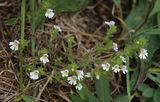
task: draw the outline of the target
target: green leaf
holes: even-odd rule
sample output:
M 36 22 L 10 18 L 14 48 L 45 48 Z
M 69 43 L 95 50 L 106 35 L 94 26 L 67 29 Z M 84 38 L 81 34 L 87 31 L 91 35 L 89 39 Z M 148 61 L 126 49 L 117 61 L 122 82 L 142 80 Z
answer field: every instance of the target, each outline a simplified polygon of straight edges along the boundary
M 77 90 L 78 93 L 83 100 L 85 100 L 85 102 L 97 102 L 97 101 L 96 97 L 92 95 L 92 94 L 89 90 L 85 84 L 83 84 L 83 88 L 81 90 Z
M 79 10 L 86 6 L 89 2 L 91 0 L 55 0 L 56 7 L 54 8 L 57 12 L 68 11 L 73 11 L 71 12 Z
M 146 10 L 148 10 L 149 6 L 149 4 L 147 0 L 146 0 L 142 2 L 141 1 L 139 5 L 132 9 L 132 10 L 126 20 L 126 24 L 127 22 L 128 27 L 134 29 L 144 22 L 145 19 L 143 18 L 145 18 L 147 14 Z M 133 19 L 134 17 L 134 21 Z
M 19 18 L 11 18 L 7 20 L 4 22 L 13 26 L 15 26 L 16 25 Z
M 96 80 L 95 86 L 96 88 L 96 93 L 100 101 L 101 102 L 110 102 L 110 96 L 109 83 L 107 78 L 105 77 L 107 76 L 101 76 L 99 80 Z
M 159 102 L 160 100 L 160 88 L 159 90 L 155 90 L 153 97 L 154 102 Z
M 83 102 L 85 101 L 81 98 L 75 95 L 72 95 L 70 96 L 72 101 L 75 102 Z
M 35 100 L 27 96 L 23 95 L 21 96 L 24 102 L 37 102 Z
M 144 90 L 142 94 L 143 94 L 144 97 L 151 98 L 152 97 L 154 93 L 154 89 L 152 88 L 148 88 Z
M 129 102 L 128 96 L 126 95 L 119 95 L 115 97 L 113 102 Z
M 160 8 L 159 3 L 160 5 L 160 0 L 156 0 L 156 1 L 153 8 L 151 13 L 150 16 L 151 16 L 160 11 Z
M 138 90 L 142 92 L 146 89 L 150 87 L 146 84 L 142 83 L 138 88 Z
M 118 8 L 121 8 L 121 0 L 113 0 L 115 4 Z

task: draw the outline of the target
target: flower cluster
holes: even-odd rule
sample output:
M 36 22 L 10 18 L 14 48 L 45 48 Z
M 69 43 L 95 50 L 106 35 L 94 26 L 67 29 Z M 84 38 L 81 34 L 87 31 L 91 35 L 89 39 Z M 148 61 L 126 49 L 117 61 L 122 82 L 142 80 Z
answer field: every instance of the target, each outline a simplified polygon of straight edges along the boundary
M 83 87 L 81 83 L 79 82 L 82 81 L 84 77 L 84 73 L 83 70 L 77 70 L 75 71 L 76 75 L 69 76 L 69 70 L 62 70 L 61 73 L 62 77 L 67 77 L 68 83 L 71 85 L 77 85 L 74 87 L 78 90 L 81 90 Z
M 15 50 L 13 51 L 17 51 L 19 48 L 19 41 L 17 40 L 15 40 L 9 43 L 10 49 Z M 30 73 L 29 75 L 31 79 L 36 80 L 39 78 L 39 71 L 37 70 L 35 70 L 31 72 Z M 49 54 L 44 54 L 40 59 L 41 62 L 45 64 L 48 62 L 49 62 L 48 55 Z
M 122 56 L 120 56 L 121 59 L 123 63 L 124 63 L 121 67 L 117 64 L 111 67 L 111 65 L 112 64 L 108 63 L 103 64 L 105 63 L 101 64 L 102 69 L 105 71 L 109 71 L 110 67 L 111 69 L 112 70 L 116 73 L 120 72 L 121 70 L 123 74 L 126 74 L 127 72 L 127 66 L 125 65 L 126 63 L 126 59 Z

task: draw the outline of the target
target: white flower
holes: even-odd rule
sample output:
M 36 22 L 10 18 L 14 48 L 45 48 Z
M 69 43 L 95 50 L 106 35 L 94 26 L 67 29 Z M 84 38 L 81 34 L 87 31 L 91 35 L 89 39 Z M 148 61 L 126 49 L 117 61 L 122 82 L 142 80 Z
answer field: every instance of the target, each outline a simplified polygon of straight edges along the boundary
M 70 78 L 69 76 L 67 80 L 70 82 L 67 82 L 71 85 L 76 85 L 77 83 L 77 77 L 75 76 L 71 76 Z
M 30 72 L 30 78 L 34 80 L 37 80 L 39 77 L 39 71 L 37 70 L 33 70 L 35 71 Z
M 62 77 L 68 77 L 69 71 L 70 70 L 63 70 L 62 72 L 61 70 Z
M 148 54 L 147 50 L 143 48 L 140 49 L 139 58 L 144 60 L 145 59 L 147 58 Z
M 116 73 L 120 71 L 120 69 L 119 65 L 116 65 L 112 67 L 112 70 Z
M 77 91 L 78 90 L 81 90 L 83 87 L 81 83 L 78 83 L 76 86 Z
M 103 70 L 108 71 L 109 71 L 109 69 L 111 65 L 108 63 L 104 64 L 101 64 Z
M 77 76 L 78 80 L 82 80 L 84 77 L 83 78 L 84 74 L 83 70 L 78 70 L 76 71 L 78 76 L 78 78 Z
M 88 78 L 92 77 L 90 72 L 86 73 L 85 77 Z
M 87 73 L 86 73 L 85 77 L 87 78 L 91 78 L 92 81 L 93 79 L 93 78 L 90 72 L 89 72 Z
M 52 9 L 47 9 L 46 13 L 45 14 L 46 17 L 50 19 L 53 18 L 53 17 L 55 14 Z
M 59 27 L 61 26 L 55 25 L 54 25 L 54 28 L 60 32 L 63 30 Z
M 43 55 L 40 59 L 40 61 L 44 63 L 45 65 L 48 61 L 49 63 L 48 54 L 43 54 Z
M 118 51 L 118 47 L 117 43 L 114 43 L 113 41 L 113 49 L 116 53 Z
M 96 79 L 99 80 L 100 79 L 100 75 L 96 75 Z
M 126 63 L 126 59 L 122 56 L 120 56 L 121 59 L 123 63 Z
M 105 21 L 105 25 L 106 24 L 110 27 L 114 26 L 116 24 L 114 23 L 116 22 L 112 21 L 107 22 L 109 21 Z
M 122 73 L 125 74 L 128 72 L 127 67 L 126 65 L 123 65 L 121 71 L 122 69 Z
M 9 43 L 11 49 L 16 51 L 17 49 L 18 51 L 19 45 L 19 41 L 18 40 L 14 40 L 14 41 Z

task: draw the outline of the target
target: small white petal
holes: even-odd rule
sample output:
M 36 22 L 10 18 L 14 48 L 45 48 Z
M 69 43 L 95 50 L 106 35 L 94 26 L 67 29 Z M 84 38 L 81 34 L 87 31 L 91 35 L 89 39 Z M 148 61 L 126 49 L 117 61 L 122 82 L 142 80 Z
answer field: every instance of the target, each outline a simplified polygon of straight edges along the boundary
M 120 56 L 121 59 L 123 63 L 126 63 L 126 59 L 122 56 Z
M 118 52 L 118 44 L 113 42 L 113 50 L 116 52 Z
M 116 73 L 120 72 L 120 68 L 119 65 L 116 65 L 112 67 L 112 70 Z
M 72 77 L 68 77 L 67 80 L 70 82 L 67 82 L 71 85 L 76 85 L 77 83 L 77 77 L 75 76 L 70 76 Z
M 17 51 L 19 47 L 19 41 L 18 40 L 14 40 L 14 41 L 9 43 L 10 47 L 10 49 Z
M 50 19 L 53 18 L 53 17 L 55 14 L 52 9 L 47 9 L 46 13 L 45 14 L 46 17 Z
M 125 74 L 128 72 L 127 67 L 126 65 L 123 65 L 121 71 L 122 69 L 122 73 Z
M 114 23 L 116 22 L 112 21 L 107 22 L 109 21 L 105 21 L 105 25 L 106 24 L 110 27 L 114 26 L 116 24 Z
M 111 64 L 107 63 L 105 64 L 101 64 L 103 70 L 108 71 L 109 71 L 110 65 Z
M 148 53 L 146 49 L 142 48 L 140 49 L 139 58 L 144 60 L 147 59 L 148 55 Z
M 39 77 L 39 71 L 37 70 L 30 72 L 30 78 L 34 80 L 37 80 Z
M 61 26 L 55 25 L 54 24 L 54 28 L 58 30 L 60 32 L 63 30 L 59 27 Z
M 93 79 L 93 77 L 89 71 L 88 73 L 86 73 L 85 77 L 87 78 L 91 78 L 92 81 Z
M 78 90 L 81 90 L 83 87 L 81 83 L 78 83 L 76 86 L 77 91 Z
M 61 70 L 62 77 L 68 77 L 69 71 L 70 70 L 63 70 L 62 72 Z
M 41 62 L 45 64 L 48 62 L 49 62 L 48 55 L 49 54 L 43 54 L 43 55 L 40 59 Z
M 99 80 L 100 79 L 100 75 L 96 75 L 96 79 Z
M 84 74 L 83 70 L 78 70 L 76 71 L 78 76 L 78 78 L 77 76 L 78 80 L 82 80 L 84 77 L 83 78 Z

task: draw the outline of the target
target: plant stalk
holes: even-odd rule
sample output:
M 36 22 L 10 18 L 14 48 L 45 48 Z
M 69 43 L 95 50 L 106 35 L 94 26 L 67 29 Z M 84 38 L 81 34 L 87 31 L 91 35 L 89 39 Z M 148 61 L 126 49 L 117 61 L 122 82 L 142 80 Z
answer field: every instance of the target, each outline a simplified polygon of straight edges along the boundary
M 35 36 L 34 38 L 35 32 L 35 0 L 30 0 L 30 5 L 31 19 L 31 34 L 32 32 L 31 42 L 32 54 L 34 57 L 35 53 Z
M 130 84 L 130 79 L 129 66 L 129 57 L 127 55 L 126 59 L 127 61 L 126 65 L 127 63 L 127 69 L 128 71 L 126 75 L 126 79 L 127 89 L 127 93 L 129 101 L 130 102 L 131 100 L 130 101 L 131 97 L 130 91 L 131 93 Z
M 26 1 L 24 0 L 22 0 L 21 5 L 21 34 L 20 47 L 19 60 L 19 64 L 20 76 L 19 74 L 20 78 L 20 93 L 24 92 L 23 91 L 23 65 L 22 67 L 23 63 L 23 50 L 22 46 L 23 46 L 22 42 L 24 39 L 24 31 L 25 27 L 24 29 L 25 25 L 25 11 L 26 7 L 25 9 L 26 3 L 25 5 Z

